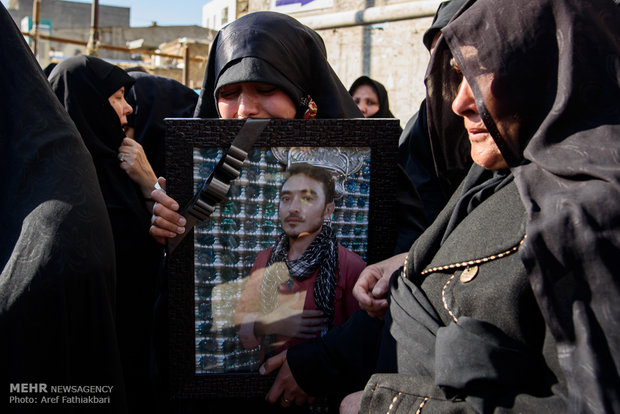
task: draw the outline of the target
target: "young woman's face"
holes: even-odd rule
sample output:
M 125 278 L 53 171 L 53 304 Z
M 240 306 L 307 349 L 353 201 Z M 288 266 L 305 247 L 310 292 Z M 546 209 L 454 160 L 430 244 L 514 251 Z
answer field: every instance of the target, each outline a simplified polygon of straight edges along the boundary
M 254 82 L 242 82 L 224 86 L 219 89 L 217 93 L 217 104 L 220 117 L 225 119 L 270 118 L 290 119 L 295 118 L 296 112 L 296 108 L 291 98 L 279 88 L 270 84 Z
M 356 88 L 352 96 L 355 102 L 365 117 L 370 117 L 376 114 L 379 110 L 379 102 L 378 97 L 374 89 L 370 85 L 362 84 Z
M 126 88 L 122 87 L 109 97 L 109 102 L 112 107 L 118 115 L 121 125 L 124 129 L 127 124 L 127 116 L 133 112 L 133 108 L 126 101 L 124 96 Z

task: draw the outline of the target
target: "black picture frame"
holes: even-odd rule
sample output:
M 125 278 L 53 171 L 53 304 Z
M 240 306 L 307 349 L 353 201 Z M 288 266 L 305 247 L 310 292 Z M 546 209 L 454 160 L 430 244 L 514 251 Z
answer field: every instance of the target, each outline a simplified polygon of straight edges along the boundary
M 370 183 L 368 225 L 367 263 L 373 263 L 392 256 L 395 242 L 395 187 L 397 172 L 397 145 L 400 132 L 398 119 L 331 119 L 327 120 L 271 120 L 255 144 L 255 148 L 288 147 L 348 147 L 370 149 Z M 255 372 L 196 373 L 196 322 L 193 229 L 167 258 L 166 271 L 168 303 L 167 307 L 170 398 L 174 400 L 237 398 L 263 397 L 272 383 L 274 376 L 262 376 Z M 194 150 L 204 148 L 227 149 L 245 121 L 241 120 L 199 119 L 166 119 L 166 149 L 167 191 L 182 207 L 194 196 Z

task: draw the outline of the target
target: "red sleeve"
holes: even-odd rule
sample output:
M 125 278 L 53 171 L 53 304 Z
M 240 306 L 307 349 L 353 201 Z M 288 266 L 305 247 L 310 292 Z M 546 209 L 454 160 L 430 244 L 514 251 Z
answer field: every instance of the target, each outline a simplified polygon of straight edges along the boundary
M 360 309 L 358 302 L 354 297 L 352 293 L 352 290 L 360 274 L 366 265 L 362 258 L 355 253 L 347 249 L 343 246 L 339 244 L 338 248 L 340 271 L 340 279 L 338 283 L 342 288 L 343 295 L 341 300 L 345 315 L 344 314 L 345 321 L 354 313 Z
M 271 255 L 273 248 L 269 248 L 259 252 L 251 270 L 250 273 L 251 274 L 255 271 L 261 268 L 265 267 Z

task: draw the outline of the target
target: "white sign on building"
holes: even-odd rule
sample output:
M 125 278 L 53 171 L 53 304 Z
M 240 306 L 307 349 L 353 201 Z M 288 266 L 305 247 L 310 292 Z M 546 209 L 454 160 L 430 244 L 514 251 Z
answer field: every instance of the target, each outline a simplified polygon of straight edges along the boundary
M 324 8 L 328 8 L 333 7 L 333 0 L 271 0 L 271 10 L 283 13 L 291 13 Z

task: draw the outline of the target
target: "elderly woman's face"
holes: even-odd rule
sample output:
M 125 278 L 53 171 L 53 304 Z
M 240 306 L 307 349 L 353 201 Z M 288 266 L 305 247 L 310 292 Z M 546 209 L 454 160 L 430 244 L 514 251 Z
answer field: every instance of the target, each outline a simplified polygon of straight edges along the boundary
M 469 65 L 477 68 L 473 79 L 482 98 L 487 112 L 494 122 L 501 140 L 505 151 L 509 151 L 516 160 L 522 157 L 522 150 L 520 142 L 522 123 L 520 117 L 510 105 L 515 103 L 511 96 L 502 91 L 501 83 L 492 71 L 485 67 L 484 63 L 479 58 L 478 50 L 474 46 L 469 45 L 459 48 L 464 60 L 470 61 Z M 468 82 L 464 76 L 457 95 L 453 103 L 452 108 L 454 112 L 464 118 L 470 141 L 472 145 L 472 156 L 475 162 L 489 169 L 498 169 L 492 167 L 493 161 L 488 157 L 492 153 L 496 153 L 502 157 L 502 162 L 496 165 L 507 165 L 495 142 L 482 121 L 480 114 L 476 105 L 474 95 Z M 454 70 L 460 73 L 460 68 L 453 58 L 451 63 Z M 487 166 L 479 163 L 476 159 L 486 162 Z M 482 136 L 474 132 L 484 133 Z M 492 144 L 495 149 L 490 149 Z M 483 136 L 488 138 L 483 140 Z
M 133 108 L 126 101 L 124 96 L 126 88 L 122 87 L 118 90 L 108 98 L 110 104 L 115 111 L 119 118 L 122 127 L 125 128 L 128 122 L 126 117 L 133 112 Z
M 457 95 L 452 103 L 452 110 L 458 115 L 464 118 L 464 123 L 471 145 L 471 152 L 472 160 L 477 164 L 489 170 L 496 170 L 508 167 L 496 143 L 483 122 L 475 102 L 474 93 L 464 76 L 459 86 Z
M 243 82 L 224 86 L 219 89 L 217 93 L 217 104 L 220 117 L 225 119 L 270 118 L 290 119 L 295 118 L 296 112 L 296 108 L 292 100 L 287 94 L 277 87 L 271 84 L 252 82 Z

